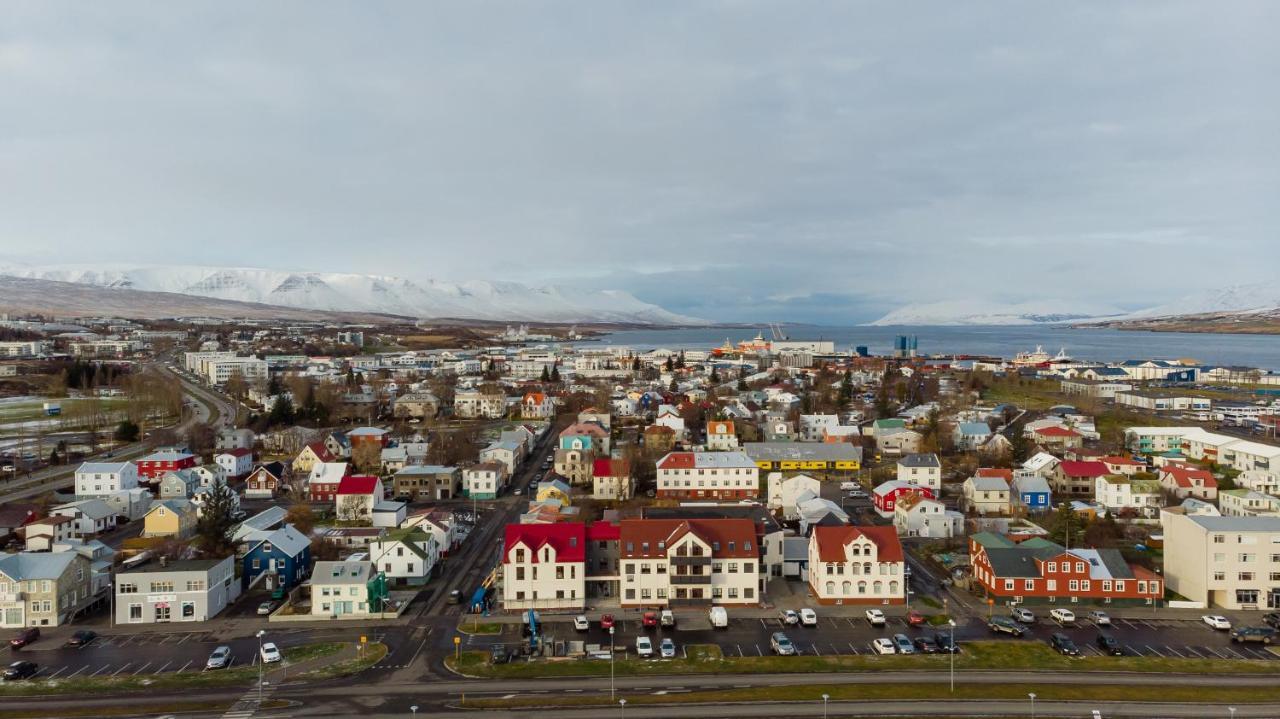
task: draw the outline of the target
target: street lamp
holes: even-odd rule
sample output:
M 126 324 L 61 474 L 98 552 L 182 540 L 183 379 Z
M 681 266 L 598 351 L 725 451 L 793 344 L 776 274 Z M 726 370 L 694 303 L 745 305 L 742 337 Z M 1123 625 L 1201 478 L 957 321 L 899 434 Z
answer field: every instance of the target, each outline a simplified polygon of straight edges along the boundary
M 112 583 L 108 582 L 106 586 L 109 594 L 109 604 L 110 626 L 113 630 L 114 626 L 114 598 L 115 588 Z
M 621 711 L 621 719 L 625 719 L 625 706 L 628 701 L 624 698 L 619 700 Z
M 614 649 L 614 634 L 615 630 L 613 626 L 610 626 L 609 630 L 610 644 L 610 659 L 611 681 L 611 700 L 615 698 Z
M 411 705 L 410 709 L 412 714 L 412 715 L 416 717 L 416 713 L 419 707 L 416 705 Z
M 263 637 L 265 634 L 265 630 L 259 630 L 256 634 L 259 644 L 259 654 L 257 660 L 259 668 L 258 695 L 258 703 L 260 708 L 263 700 L 263 677 L 264 663 L 262 653 Z
M 1036 719 L 1036 715 L 1035 704 L 1036 694 L 1033 692 L 1028 694 L 1031 702 L 1031 718 Z
M 1234 719 L 1235 714 L 1236 712 L 1236 708 L 1234 707 L 1228 707 L 1228 710 L 1232 719 Z
M 827 719 L 828 713 L 828 708 L 829 694 L 823 693 L 822 697 L 824 705 L 823 710 L 823 715 L 824 719 Z
M 949 649 L 950 661 L 950 691 L 954 694 L 954 669 L 955 647 L 956 649 L 954 634 L 956 626 L 954 619 L 949 619 L 948 622 L 950 629 L 950 645 Z

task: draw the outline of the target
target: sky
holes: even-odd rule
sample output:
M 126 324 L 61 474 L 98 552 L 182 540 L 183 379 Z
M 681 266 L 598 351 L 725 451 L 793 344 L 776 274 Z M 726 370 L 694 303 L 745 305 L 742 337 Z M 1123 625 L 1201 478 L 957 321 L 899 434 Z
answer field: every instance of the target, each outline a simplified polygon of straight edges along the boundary
M 723 321 L 861 322 L 912 302 L 1060 300 L 1137 309 L 1203 288 L 1273 279 L 1280 268 L 1280 2 L 663 2 L 136 2 L 86 3 L 5 0 L 0 25 L 0 261 L 23 263 L 199 264 L 620 288 L 679 313 Z

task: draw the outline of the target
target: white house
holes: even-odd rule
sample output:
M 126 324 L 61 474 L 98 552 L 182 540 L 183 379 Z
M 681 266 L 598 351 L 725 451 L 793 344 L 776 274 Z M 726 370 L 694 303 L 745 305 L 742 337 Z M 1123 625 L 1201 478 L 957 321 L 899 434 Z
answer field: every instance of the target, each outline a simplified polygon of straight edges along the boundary
M 918 453 L 904 455 L 897 463 L 897 480 L 903 481 L 922 486 L 928 487 L 938 493 L 941 489 L 942 467 L 939 457 L 932 453 L 923 454 Z
M 464 468 L 462 472 L 463 490 L 468 498 L 487 500 L 495 499 L 504 489 L 509 475 L 506 464 L 496 461 L 487 461 Z
M 810 537 L 808 575 L 810 590 L 819 604 L 868 604 L 877 605 L 904 604 L 906 599 L 906 583 L 904 554 L 895 528 L 890 526 L 819 526 Z
M 311 589 L 311 614 L 318 617 L 343 618 L 364 618 L 373 613 L 369 605 L 367 585 L 375 575 L 372 562 L 354 558 L 346 561 L 316 561 L 309 582 Z
M 784 520 L 795 520 L 798 516 L 798 497 L 806 493 L 812 496 L 821 496 L 821 483 L 816 479 L 804 474 L 799 474 L 785 479 L 782 472 L 770 472 L 767 477 L 768 493 L 768 507 L 772 510 L 781 510 Z
M 910 494 L 904 496 L 895 503 L 894 518 L 894 526 L 900 536 L 936 538 L 948 538 L 962 536 L 964 518 L 961 513 L 947 509 L 942 502 L 928 498 L 920 494 Z
M 50 515 L 70 517 L 74 520 L 74 537 L 86 537 L 91 536 L 114 529 L 117 525 L 117 512 L 101 498 L 92 498 L 59 505 L 50 510 Z
M 585 606 L 586 566 L 585 562 L 586 538 L 585 525 L 580 523 L 555 523 L 551 524 L 510 524 L 506 526 L 503 547 L 503 606 L 507 611 L 530 609 L 561 610 L 582 610 Z
M 437 564 L 440 554 L 440 549 L 433 535 L 419 526 L 392 530 L 384 536 L 368 543 L 369 556 L 376 570 L 383 572 L 390 579 L 402 580 L 411 584 L 421 584 L 430 577 Z
M 496 462 L 505 466 L 508 475 L 512 475 L 516 472 L 517 463 L 521 455 L 520 445 L 514 442 L 496 442 L 482 449 L 479 454 L 481 462 Z
M 686 434 L 685 421 L 674 406 L 665 404 L 660 406 L 654 424 L 672 429 L 675 433 L 677 441 L 683 440 Z
M 962 488 L 965 507 L 968 511 L 972 511 L 980 515 L 1002 515 L 1010 512 L 1010 488 L 1006 478 L 995 476 L 974 476 L 965 480 Z
M 799 414 L 798 428 L 799 440 L 804 441 L 815 442 L 822 441 L 829 430 L 833 430 L 840 426 L 838 415 L 832 414 Z
M 1156 517 L 1164 503 L 1162 488 L 1158 480 L 1140 479 L 1118 475 L 1107 475 L 1095 478 L 1094 499 L 1112 512 L 1131 510 L 1144 517 Z
M 120 463 L 83 463 L 75 472 L 75 494 L 81 498 L 99 497 L 123 490 L 138 488 L 138 475 L 136 466 L 130 462 Z

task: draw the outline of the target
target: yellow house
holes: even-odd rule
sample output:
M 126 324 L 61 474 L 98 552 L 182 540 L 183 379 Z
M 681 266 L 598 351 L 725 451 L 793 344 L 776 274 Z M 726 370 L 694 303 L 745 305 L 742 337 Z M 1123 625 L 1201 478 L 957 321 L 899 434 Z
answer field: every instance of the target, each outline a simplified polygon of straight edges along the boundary
M 193 535 L 196 527 L 197 516 L 194 504 L 186 500 L 162 500 L 154 503 L 144 516 L 144 527 L 141 537 L 173 537 L 184 539 Z
M 833 471 L 848 472 L 857 471 L 861 464 L 861 448 L 849 443 L 806 443 L 784 442 L 743 443 L 744 450 L 761 471 Z
M 560 502 L 562 506 L 571 506 L 570 493 L 570 487 L 565 483 L 559 480 L 552 480 L 538 483 L 535 497 L 536 501 L 543 502 L 550 500 L 556 500 Z
M 335 460 L 323 442 L 313 442 L 303 448 L 291 463 L 291 468 L 296 475 L 302 476 L 309 475 L 315 463 L 330 462 Z

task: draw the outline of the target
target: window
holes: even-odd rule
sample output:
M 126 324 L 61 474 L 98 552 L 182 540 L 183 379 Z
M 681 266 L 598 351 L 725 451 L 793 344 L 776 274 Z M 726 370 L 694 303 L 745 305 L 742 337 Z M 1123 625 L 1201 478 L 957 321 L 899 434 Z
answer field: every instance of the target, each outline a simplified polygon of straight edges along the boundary
M 1072 578 L 1069 582 L 1069 591 L 1079 591 L 1079 581 Z
M 1047 565 L 1047 571 L 1052 573 L 1057 571 L 1057 562 L 1049 562 Z
M 723 572 L 723 564 L 720 562 L 713 562 L 712 567 L 712 574 L 718 574 Z
M 1102 591 L 1106 592 L 1110 592 L 1112 589 L 1112 582 L 1109 580 L 1102 580 Z
M 1238 581 L 1254 581 L 1255 575 L 1253 572 L 1240 572 L 1238 575 Z
M 754 599 L 754 588 L 748 587 L 743 589 L 743 597 L 746 599 Z
M 1213 536 L 1213 542 L 1216 544 L 1220 544 L 1225 543 L 1225 535 L 1218 534 Z
M 635 563 L 626 563 L 624 566 L 624 573 L 630 575 L 635 575 Z
M 750 562 L 746 562 L 748 563 L 744 563 L 743 568 L 744 573 L 754 573 L 755 569 L 755 565 Z
M 656 574 L 667 574 L 667 565 L 660 562 L 656 564 Z
M 626 598 L 628 600 L 635 600 L 635 589 L 629 589 L 631 588 L 625 590 Z
M 191 602 L 183 602 L 181 609 L 181 617 L 185 619 L 192 619 L 195 615 L 195 605 Z
M 738 562 L 729 562 L 728 565 L 728 573 L 738 573 Z
M 1014 580 L 1010 579 L 1006 579 L 1004 582 L 1004 587 L 1005 591 L 1014 591 Z M 864 582 L 860 584 L 865 584 Z
M 739 593 L 737 587 L 728 587 L 728 598 L 733 599 L 737 599 Z
M 516 567 L 516 577 L 517 581 L 521 581 L 525 579 L 525 567 Z
M 1024 582 L 1024 589 L 1027 591 L 1034 591 L 1035 587 L 1035 581 L 1032 579 L 1025 579 Z
M 150 593 L 172 593 L 174 590 L 174 582 L 170 580 L 163 580 L 161 581 L 152 581 L 150 584 Z
M 1213 573 L 1213 581 L 1225 581 L 1225 572 L 1218 571 Z
M 134 603 L 129 605 L 129 621 L 141 621 L 143 617 L 141 604 Z
M 564 579 L 564 567 L 559 565 L 555 567 L 555 577 L 558 581 Z
M 1253 562 L 1257 555 L 1250 553 L 1242 553 L 1238 555 L 1238 561 L 1241 563 L 1248 563 Z
M 118 593 L 123 594 L 134 594 L 138 592 L 138 589 L 136 584 L 132 582 L 121 582 L 118 586 Z

